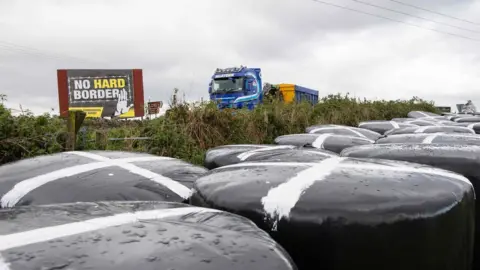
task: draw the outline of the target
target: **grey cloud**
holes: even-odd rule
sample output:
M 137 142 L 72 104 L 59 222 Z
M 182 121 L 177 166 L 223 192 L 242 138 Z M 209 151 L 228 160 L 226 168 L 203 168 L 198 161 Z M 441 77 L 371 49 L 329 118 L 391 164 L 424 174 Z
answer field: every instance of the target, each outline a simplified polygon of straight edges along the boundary
M 169 2 L 143 0 L 134 5 L 127 0 L 106 1 L 56 1 L 38 0 L 33 2 L 24 0 L 0 1 L 0 32 L 5 33 L 0 41 L 0 92 L 8 94 L 12 103 L 47 109 L 57 104 L 56 68 L 144 68 L 145 99 L 168 101 L 174 87 L 179 87 L 189 100 L 197 100 L 207 96 L 208 83 L 215 68 L 244 64 L 263 68 L 266 81 L 274 83 L 291 82 L 318 89 L 324 94 L 349 91 L 359 96 L 393 98 L 406 98 L 420 94 L 440 102 L 454 102 L 467 96 L 480 102 L 480 96 L 476 97 L 480 76 L 474 70 L 480 70 L 478 44 L 372 17 L 318 4 L 310 0 L 281 0 L 208 1 L 180 0 Z M 480 5 L 472 1 L 446 0 L 437 1 L 423 0 L 401 0 L 406 2 L 465 18 L 479 18 Z M 404 7 L 387 0 L 362 0 L 426 17 L 470 27 L 471 26 Z M 361 5 L 350 0 L 325 1 L 402 19 L 406 18 Z M 22 51 L 1 44 L 2 40 L 36 48 L 48 56 L 27 49 Z M 443 99 L 450 91 L 458 91 L 455 97 Z

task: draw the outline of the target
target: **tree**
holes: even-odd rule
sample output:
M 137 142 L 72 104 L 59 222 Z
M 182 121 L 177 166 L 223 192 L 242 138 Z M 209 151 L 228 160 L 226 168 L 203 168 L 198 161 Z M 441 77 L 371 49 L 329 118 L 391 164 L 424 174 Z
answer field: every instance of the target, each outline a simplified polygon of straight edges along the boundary
M 7 95 L 5 94 L 0 94 L 0 100 L 2 104 L 3 106 L 4 104 L 4 102 L 7 101 Z

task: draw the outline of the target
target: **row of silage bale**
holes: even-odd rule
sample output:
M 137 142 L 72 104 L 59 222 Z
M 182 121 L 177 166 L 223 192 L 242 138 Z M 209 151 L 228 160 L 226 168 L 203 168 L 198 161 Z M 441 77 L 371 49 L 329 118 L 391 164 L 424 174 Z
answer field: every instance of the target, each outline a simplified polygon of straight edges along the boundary
M 368 146 L 357 146 L 346 149 L 339 155 L 345 157 L 385 159 L 409 162 L 436 167 L 460 174 L 466 177 L 472 185 L 475 191 L 478 192 L 480 183 L 480 149 L 480 140 L 479 129 L 480 117 L 467 115 L 457 115 L 441 116 L 429 114 L 427 115 L 423 112 L 413 112 L 408 115 L 413 118 L 431 121 L 433 125 L 414 128 L 396 128 L 385 132 L 383 137 L 378 139 L 376 143 Z M 474 239 L 473 265 L 471 269 L 480 269 L 480 234 L 476 233 Z M 480 214 L 476 213 L 472 227 L 475 223 L 475 232 L 480 231 Z M 460 198 L 447 208 L 466 207 Z M 475 209 L 479 209 L 480 205 L 476 202 Z M 439 217 L 443 218 L 445 214 L 439 213 Z M 453 193 L 451 197 L 457 197 Z M 438 181 L 436 178 L 431 181 Z M 451 221 L 458 221 L 458 218 Z
M 329 125 L 309 127 L 305 133 L 281 136 L 275 140 L 276 145 L 234 145 L 217 147 L 207 152 L 205 166 L 212 171 L 174 159 L 121 152 L 73 152 L 35 158 L 0 167 L 0 192 L 5 209 L 0 220 L 0 266 L 7 265 L 12 269 L 83 267 L 102 269 L 140 267 L 144 269 L 228 269 L 279 269 L 304 269 L 351 269 L 360 265 L 373 269 L 471 269 L 474 219 L 474 192 L 470 181 L 460 174 L 416 163 L 379 159 L 343 157 L 349 150 L 373 146 L 380 140 L 402 135 L 383 135 L 394 127 L 425 127 L 417 121 L 439 123 L 444 119 L 434 115 L 426 119 L 412 118 L 403 124 L 398 121 L 375 121 L 374 132 L 366 128 Z M 78 224 L 94 224 L 99 224 L 86 231 L 80 230 Z M 62 254 L 56 255 L 59 243 L 66 243 Z M 34 251 L 49 251 L 40 258 Z M 69 248 L 80 244 L 80 249 Z M 29 222 L 35 217 L 36 223 Z
M 201 269 L 207 270 L 234 269 L 298 269 L 286 251 L 267 234 L 247 218 L 219 210 L 188 205 L 194 181 L 209 171 L 177 159 L 137 153 L 101 151 L 83 152 L 76 151 L 42 156 L 0 166 L 0 270 L 30 269 Z
M 267 232 L 286 249 L 300 269 L 352 269 L 361 265 L 371 269 L 472 269 L 475 219 L 475 194 L 471 174 L 450 168 L 458 165 L 458 159 L 447 158 L 443 161 L 451 166 L 439 166 L 434 162 L 424 162 L 422 158 L 407 160 L 388 158 L 377 159 L 376 151 L 371 151 L 366 157 L 348 156 L 357 149 L 372 149 L 378 146 L 377 142 L 398 136 L 410 137 L 410 141 L 397 138 L 395 148 L 408 149 L 404 142 L 415 142 L 421 139 L 423 145 L 430 140 L 446 143 L 445 148 L 451 147 L 450 141 L 473 145 L 479 142 L 471 127 L 441 128 L 458 126 L 443 116 L 413 111 L 408 118 L 386 121 L 370 121 L 361 123 L 358 127 L 335 125 L 318 125 L 307 128 L 305 134 L 290 134 L 277 137 L 274 142 L 280 146 L 264 145 L 245 149 L 245 145 L 227 145 L 208 150 L 206 160 L 213 170 L 195 181 L 194 192 L 190 200 L 193 205 L 221 209 L 247 217 Z M 400 135 L 388 135 L 404 129 L 409 133 Z M 409 153 L 415 157 L 418 149 L 410 148 Z M 389 141 L 383 143 L 391 145 Z

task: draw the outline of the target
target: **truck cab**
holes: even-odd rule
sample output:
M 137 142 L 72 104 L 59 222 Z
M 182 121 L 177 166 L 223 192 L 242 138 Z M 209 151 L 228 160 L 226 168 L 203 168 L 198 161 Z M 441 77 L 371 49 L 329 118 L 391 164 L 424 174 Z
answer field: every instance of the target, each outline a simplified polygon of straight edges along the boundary
M 247 108 L 251 111 L 257 104 L 262 103 L 263 99 L 261 69 L 259 68 L 248 68 L 244 66 L 227 68 L 222 69 L 218 67 L 211 79 L 209 86 L 209 90 L 210 100 L 216 101 L 219 109 L 230 108 L 236 109 Z

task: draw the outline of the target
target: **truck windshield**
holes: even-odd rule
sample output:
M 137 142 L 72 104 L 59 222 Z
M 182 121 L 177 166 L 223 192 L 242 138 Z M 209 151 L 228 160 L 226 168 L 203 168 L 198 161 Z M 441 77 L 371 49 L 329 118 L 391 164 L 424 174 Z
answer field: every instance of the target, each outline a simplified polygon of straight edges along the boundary
M 236 92 L 243 91 L 244 85 L 244 78 L 240 78 L 236 77 L 238 78 L 226 78 L 216 79 L 213 81 L 212 88 L 212 93 L 219 93 Z

